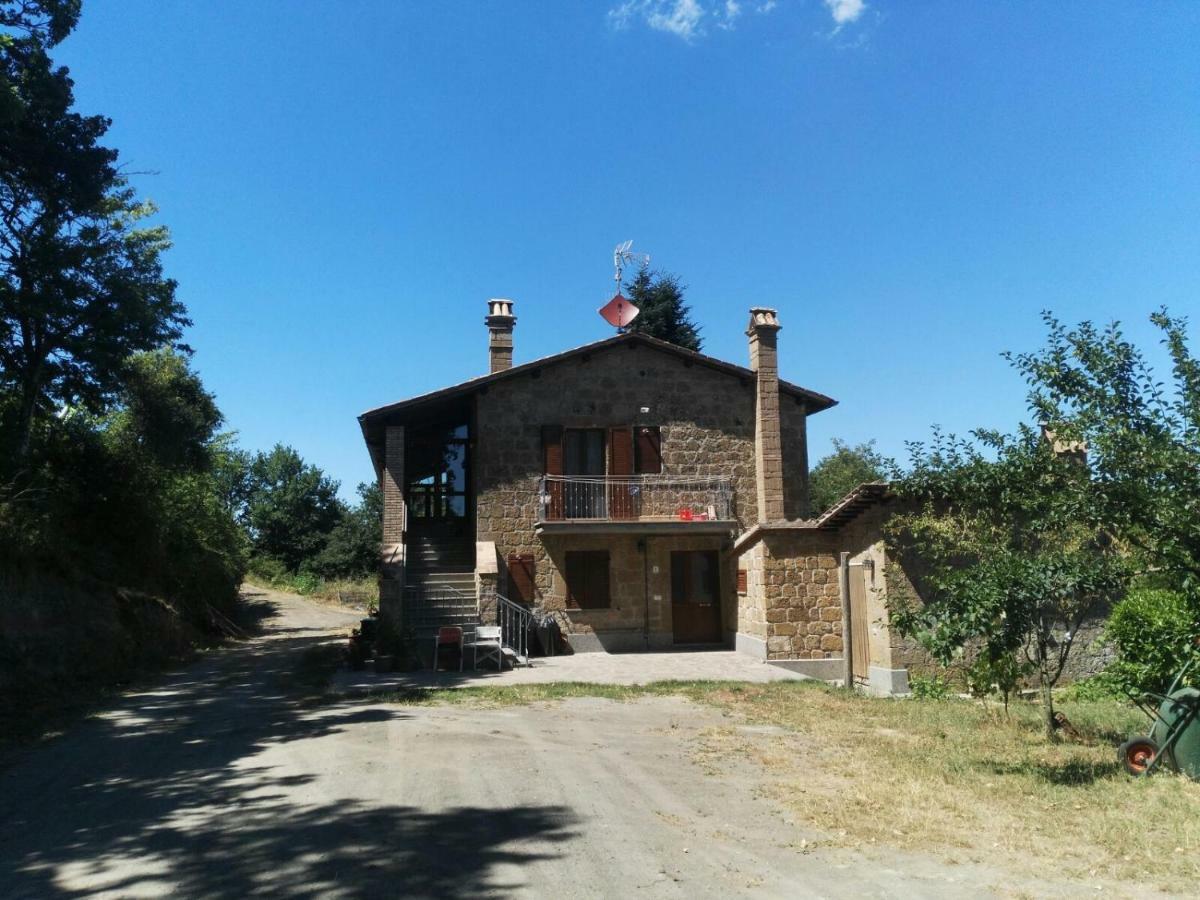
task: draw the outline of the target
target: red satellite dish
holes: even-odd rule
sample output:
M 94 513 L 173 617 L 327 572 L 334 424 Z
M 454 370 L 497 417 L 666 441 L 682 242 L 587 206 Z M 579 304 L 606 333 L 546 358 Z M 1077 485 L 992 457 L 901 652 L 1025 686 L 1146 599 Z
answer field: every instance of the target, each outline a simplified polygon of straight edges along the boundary
M 619 292 L 598 310 L 599 315 L 611 325 L 617 328 L 625 328 L 636 318 L 640 311 L 637 307 Z

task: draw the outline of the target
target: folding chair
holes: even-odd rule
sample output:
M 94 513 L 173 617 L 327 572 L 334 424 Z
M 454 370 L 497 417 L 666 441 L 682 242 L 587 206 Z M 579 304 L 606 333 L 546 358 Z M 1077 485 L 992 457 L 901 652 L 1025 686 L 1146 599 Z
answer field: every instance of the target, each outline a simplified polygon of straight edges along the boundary
M 485 662 L 490 659 L 494 659 L 497 666 L 497 671 L 501 671 L 503 667 L 503 661 L 501 641 L 501 626 L 477 626 L 474 640 L 467 645 L 473 648 L 473 667 L 477 669 L 481 650 L 483 651 L 483 658 Z
M 464 652 L 463 629 L 458 626 L 440 626 L 435 639 L 434 670 L 439 671 L 439 660 L 441 647 L 456 647 L 458 651 L 459 671 L 462 671 Z

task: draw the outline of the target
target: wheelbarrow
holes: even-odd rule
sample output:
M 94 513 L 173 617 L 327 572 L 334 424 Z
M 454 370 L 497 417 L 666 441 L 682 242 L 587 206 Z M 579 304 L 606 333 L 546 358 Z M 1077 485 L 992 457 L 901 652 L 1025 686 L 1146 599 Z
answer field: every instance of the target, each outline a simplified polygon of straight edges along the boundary
M 1134 736 L 1119 746 L 1118 759 L 1129 773 L 1136 776 L 1149 775 L 1164 764 L 1194 780 L 1200 781 L 1200 689 L 1185 685 L 1188 674 L 1195 667 L 1200 655 L 1194 652 L 1191 658 L 1181 669 L 1165 694 L 1147 692 L 1141 695 L 1130 694 L 1132 700 L 1152 720 L 1149 735 Z

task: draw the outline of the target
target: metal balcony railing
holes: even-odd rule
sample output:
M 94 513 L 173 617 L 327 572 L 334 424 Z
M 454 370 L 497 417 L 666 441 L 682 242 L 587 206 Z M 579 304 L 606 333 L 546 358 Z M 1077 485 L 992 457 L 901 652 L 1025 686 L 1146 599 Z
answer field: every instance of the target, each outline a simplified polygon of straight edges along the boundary
M 729 520 L 733 518 L 734 491 L 731 479 L 725 477 L 691 478 L 656 475 L 586 477 L 546 475 L 542 477 L 539 489 L 540 521 L 683 521 Z

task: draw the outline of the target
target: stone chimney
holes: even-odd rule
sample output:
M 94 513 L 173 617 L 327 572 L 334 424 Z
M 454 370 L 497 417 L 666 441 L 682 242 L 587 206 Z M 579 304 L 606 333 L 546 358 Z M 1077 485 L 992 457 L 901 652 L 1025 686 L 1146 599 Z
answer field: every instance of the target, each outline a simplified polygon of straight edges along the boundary
M 506 370 L 512 367 L 513 353 L 513 331 L 516 319 L 512 312 L 513 302 L 507 299 L 489 299 L 488 304 L 488 315 L 484 318 L 489 332 L 489 350 L 490 374 Z
M 755 444 L 756 481 L 758 520 L 762 522 L 778 522 L 785 518 L 782 462 L 777 351 L 777 335 L 781 327 L 774 309 L 755 307 L 750 309 L 750 321 L 747 333 L 749 338 L 750 368 L 756 373 Z

